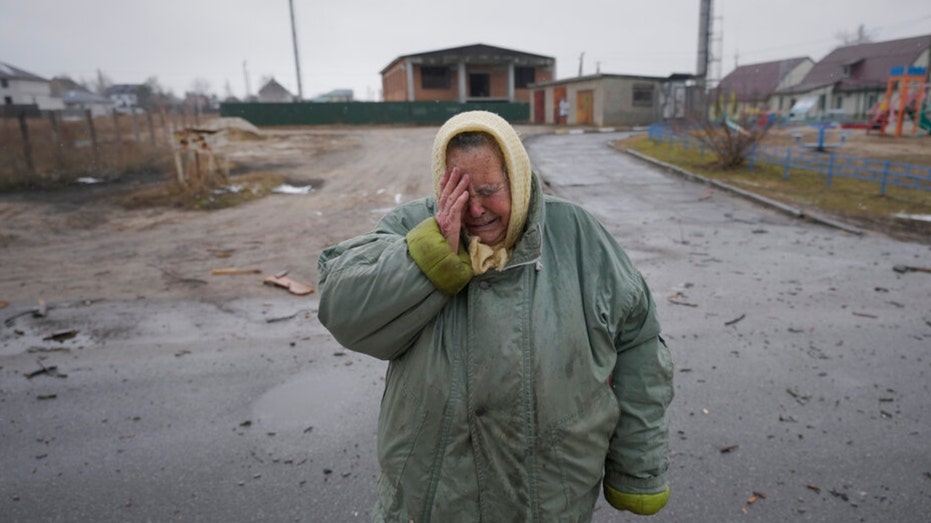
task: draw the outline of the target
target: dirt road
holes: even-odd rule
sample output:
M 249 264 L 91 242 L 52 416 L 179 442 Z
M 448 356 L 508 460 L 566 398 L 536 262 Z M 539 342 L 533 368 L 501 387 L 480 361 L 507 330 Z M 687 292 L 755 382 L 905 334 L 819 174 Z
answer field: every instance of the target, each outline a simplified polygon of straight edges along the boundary
M 216 268 L 259 268 L 263 274 L 289 270 L 291 277 L 313 283 L 316 279 L 316 258 L 323 247 L 372 227 L 379 210 L 430 193 L 429 156 L 434 128 L 383 128 L 362 130 L 266 131 L 263 139 L 230 142 L 225 148 L 234 163 L 250 171 L 273 171 L 285 175 L 292 186 L 313 185 L 314 191 L 306 195 L 276 194 L 239 207 L 207 212 L 158 208 L 127 210 L 119 203 L 126 194 L 141 185 L 160 180 L 160 174 L 107 184 L 70 186 L 61 190 L 0 195 L 0 299 L 8 302 L 44 300 L 48 302 L 87 299 L 183 298 L 218 299 L 253 296 L 280 291 L 262 287 L 260 275 L 211 275 Z

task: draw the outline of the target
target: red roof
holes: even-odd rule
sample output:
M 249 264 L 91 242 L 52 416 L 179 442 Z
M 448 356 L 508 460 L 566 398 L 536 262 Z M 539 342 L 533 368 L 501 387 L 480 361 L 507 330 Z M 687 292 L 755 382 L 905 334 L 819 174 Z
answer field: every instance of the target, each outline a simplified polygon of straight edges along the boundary
M 835 91 L 852 91 L 866 89 L 885 89 L 890 70 L 894 67 L 907 67 L 913 65 L 920 55 L 931 47 L 931 35 L 882 42 L 860 44 L 837 48 L 816 64 L 800 84 L 780 91 L 790 93 L 803 92 L 833 84 Z

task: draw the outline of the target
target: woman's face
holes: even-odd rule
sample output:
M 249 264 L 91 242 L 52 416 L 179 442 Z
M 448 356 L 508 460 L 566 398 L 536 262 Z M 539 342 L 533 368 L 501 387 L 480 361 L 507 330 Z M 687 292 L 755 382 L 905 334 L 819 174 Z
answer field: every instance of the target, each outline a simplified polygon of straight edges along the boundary
M 468 205 L 463 213 L 463 225 L 469 236 L 477 236 L 485 245 L 494 246 L 504 242 L 508 228 L 511 206 L 511 197 L 508 179 L 504 172 L 501 160 L 492 145 L 481 145 L 464 149 L 456 148 L 449 150 L 446 157 L 446 166 L 449 171 L 457 166 L 461 174 L 467 174 L 470 180 Z

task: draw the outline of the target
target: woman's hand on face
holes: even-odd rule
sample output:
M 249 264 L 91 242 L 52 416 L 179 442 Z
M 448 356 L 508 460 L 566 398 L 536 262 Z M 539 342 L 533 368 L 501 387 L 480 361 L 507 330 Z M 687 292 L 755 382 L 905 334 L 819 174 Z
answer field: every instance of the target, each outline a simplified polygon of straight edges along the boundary
M 435 217 L 441 232 L 446 239 L 452 251 L 458 254 L 459 240 L 462 224 L 463 211 L 469 198 L 468 188 L 469 184 L 469 176 L 459 172 L 458 166 L 447 170 L 440 182 L 440 192 L 437 213 Z

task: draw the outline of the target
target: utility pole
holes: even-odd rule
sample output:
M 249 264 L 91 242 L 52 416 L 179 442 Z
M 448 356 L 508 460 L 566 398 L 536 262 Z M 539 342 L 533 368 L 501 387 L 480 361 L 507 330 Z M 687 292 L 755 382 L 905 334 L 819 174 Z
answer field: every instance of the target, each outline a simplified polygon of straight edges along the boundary
M 294 50 L 295 63 L 297 78 L 298 94 L 297 98 L 300 102 L 303 98 L 300 65 L 296 32 L 294 15 L 293 0 L 289 0 L 293 46 Z
M 245 83 L 245 89 L 246 91 L 244 101 L 248 101 L 251 94 L 251 90 L 249 77 L 247 67 L 247 61 L 244 60 L 242 65 Z
M 584 51 L 580 54 L 579 61 L 579 65 L 578 76 L 580 77 L 582 76 L 583 68 L 583 60 L 585 52 Z

